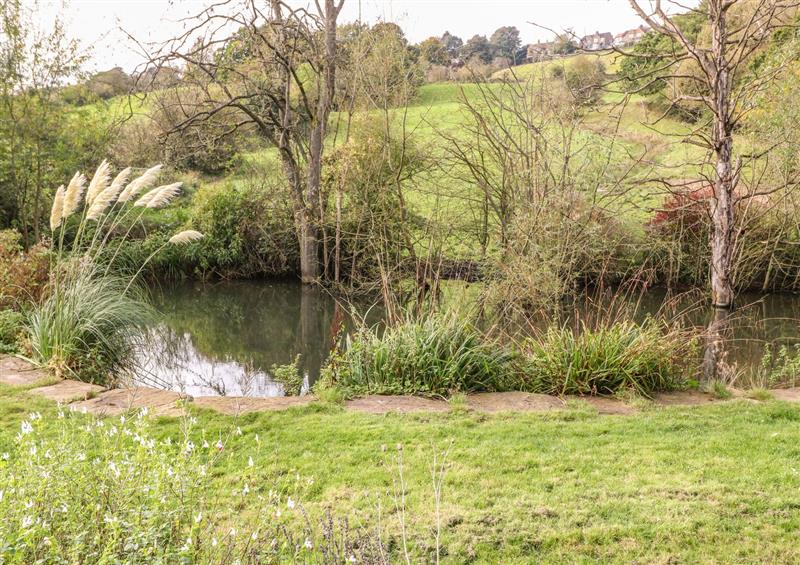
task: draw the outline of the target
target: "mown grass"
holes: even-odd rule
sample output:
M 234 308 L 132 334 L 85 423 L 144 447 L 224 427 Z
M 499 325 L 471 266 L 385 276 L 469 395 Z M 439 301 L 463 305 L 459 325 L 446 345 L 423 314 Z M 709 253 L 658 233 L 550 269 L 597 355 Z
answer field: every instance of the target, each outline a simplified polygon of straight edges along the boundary
M 442 502 L 442 555 L 445 563 L 682 562 L 726 563 L 743 562 L 791 563 L 800 559 L 796 538 L 800 524 L 800 480 L 797 473 L 800 407 L 777 402 L 755 403 L 737 402 L 699 408 L 663 408 L 631 416 L 598 416 L 580 409 L 549 416 L 524 414 L 479 415 L 472 413 L 374 416 L 315 406 L 283 412 L 252 414 L 236 419 L 208 412 L 195 412 L 208 437 L 227 434 L 238 425 L 244 433 L 231 436 L 226 445 L 229 455 L 217 469 L 213 485 L 222 493 L 248 472 L 247 459 L 252 454 L 258 474 L 265 478 L 298 475 L 313 479 L 298 496 L 311 512 L 327 507 L 354 516 L 374 511 L 375 496 L 392 491 L 397 472 L 394 460 L 401 446 L 408 489 L 407 510 L 411 551 L 418 557 L 430 554 L 433 524 L 430 467 L 433 452 L 451 444 Z M 58 433 L 55 405 L 0 387 L 0 452 L 7 451 L 29 411 L 41 411 L 40 425 Z M 154 430 L 165 437 L 180 435 L 181 420 L 160 419 Z M 398 518 L 391 505 L 383 506 L 383 520 L 390 523 Z M 256 433 L 260 436 L 261 450 L 254 449 Z

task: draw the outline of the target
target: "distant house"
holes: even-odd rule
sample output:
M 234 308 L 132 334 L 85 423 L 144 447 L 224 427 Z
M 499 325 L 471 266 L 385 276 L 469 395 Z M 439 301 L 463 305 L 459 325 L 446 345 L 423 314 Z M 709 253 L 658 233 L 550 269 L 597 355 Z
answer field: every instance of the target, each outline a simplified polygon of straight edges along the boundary
M 596 32 L 596 34 L 588 35 L 582 38 L 580 43 L 581 49 L 588 51 L 597 51 L 609 49 L 614 45 L 614 36 L 610 33 L 606 32 L 604 33 Z
M 639 27 L 617 34 L 614 38 L 614 46 L 621 47 L 631 46 L 641 40 L 650 29 L 644 26 L 639 26 Z
M 526 59 L 527 62 L 533 62 L 551 58 L 553 56 L 554 42 L 536 42 L 538 43 L 528 45 Z

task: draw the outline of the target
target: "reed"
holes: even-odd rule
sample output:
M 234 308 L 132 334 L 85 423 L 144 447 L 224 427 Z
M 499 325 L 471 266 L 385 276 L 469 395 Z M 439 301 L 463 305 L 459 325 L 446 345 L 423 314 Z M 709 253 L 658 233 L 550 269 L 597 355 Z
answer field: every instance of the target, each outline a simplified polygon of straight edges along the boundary
M 496 341 L 488 338 L 467 320 L 452 314 L 435 314 L 422 318 L 414 318 L 408 315 L 404 321 L 381 332 L 379 327 L 363 328 L 352 337 L 348 337 L 345 350 L 334 362 L 335 383 L 353 393 L 449 395 L 458 392 L 493 391 L 511 390 L 522 386 L 519 356 Z
M 527 341 L 525 347 L 529 385 L 533 392 L 560 395 L 613 395 L 628 391 L 647 397 L 658 391 L 672 390 L 686 385 L 689 370 L 697 359 L 695 352 L 696 342 L 684 332 L 649 319 L 643 323 L 619 321 L 591 328 L 584 324 L 579 329 L 551 327 L 538 337 Z

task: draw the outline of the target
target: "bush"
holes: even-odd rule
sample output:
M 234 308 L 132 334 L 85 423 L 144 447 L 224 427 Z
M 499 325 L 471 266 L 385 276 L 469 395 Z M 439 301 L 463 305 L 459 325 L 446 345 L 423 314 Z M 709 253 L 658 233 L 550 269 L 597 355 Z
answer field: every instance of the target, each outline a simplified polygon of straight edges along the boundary
M 339 356 L 333 355 L 331 376 L 335 384 L 353 393 L 446 395 L 457 392 L 498 391 L 520 389 L 518 355 L 493 340 L 488 339 L 470 323 L 453 315 L 436 314 L 421 320 L 407 318 L 403 323 L 386 329 L 382 336 L 377 328 L 363 328 L 352 337 L 348 337 L 345 350 Z
M 299 253 L 289 195 L 284 186 L 273 186 L 258 181 L 242 183 L 227 183 L 207 188 L 197 193 L 192 205 L 190 222 L 192 227 L 206 234 L 207 238 L 201 247 L 196 248 L 197 255 L 193 258 L 199 271 L 224 276 L 283 275 L 295 272 L 299 265 Z
M 641 324 L 628 321 L 609 324 L 593 329 L 583 326 L 579 331 L 566 328 L 551 328 L 538 338 L 527 341 L 528 368 L 532 391 L 549 394 L 612 395 L 628 390 L 649 398 L 654 392 L 676 389 L 685 385 L 687 370 L 694 358 L 695 343 L 682 332 L 667 329 L 650 320 Z
M 0 354 L 9 353 L 15 353 L 18 348 L 18 344 L 23 328 L 24 317 L 21 313 L 10 310 L 0 310 Z
M 0 309 L 19 309 L 21 305 L 40 297 L 47 281 L 49 261 L 47 249 L 41 245 L 37 245 L 25 252 L 20 244 L 21 238 L 19 233 L 13 230 L 0 230 Z

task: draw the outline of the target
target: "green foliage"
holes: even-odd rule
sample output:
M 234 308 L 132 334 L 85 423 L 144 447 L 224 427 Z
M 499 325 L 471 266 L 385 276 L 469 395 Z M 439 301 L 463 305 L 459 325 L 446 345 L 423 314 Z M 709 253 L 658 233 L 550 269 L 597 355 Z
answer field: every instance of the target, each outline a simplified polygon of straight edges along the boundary
M 103 383 L 110 376 L 132 367 L 136 340 L 142 328 L 154 318 L 145 297 L 134 287 L 129 287 L 130 279 L 107 274 L 100 277 L 92 268 L 67 267 L 66 273 L 47 297 L 33 309 L 27 322 L 32 351 L 36 359 L 46 362 L 59 376 L 67 373 L 80 379 Z
M 277 382 L 283 385 L 286 396 L 298 396 L 301 392 L 302 387 L 304 380 L 302 373 L 299 366 L 300 360 L 299 354 L 292 363 L 281 365 L 272 365 L 270 372 L 271 378 Z
M 504 26 L 497 29 L 491 36 L 489 40 L 494 52 L 492 55 L 506 58 L 516 64 L 516 55 L 521 43 L 518 29 L 513 26 Z
M 335 384 L 354 393 L 447 395 L 457 392 L 498 391 L 519 389 L 520 379 L 518 356 L 496 341 L 487 338 L 469 322 L 454 315 L 433 314 L 421 320 L 408 318 L 401 324 L 386 328 L 381 335 L 380 328 L 363 328 L 352 337 L 348 337 L 345 352 L 333 360 Z
M 251 276 L 257 274 L 281 275 L 294 272 L 299 264 L 299 254 L 289 196 L 285 186 L 255 181 L 241 183 L 224 183 L 208 187 L 196 194 L 190 213 L 190 224 L 208 237 L 201 245 L 195 248 L 196 254 L 192 259 L 200 272 L 225 276 Z
M 674 389 L 684 386 L 687 368 L 691 366 L 693 343 L 683 332 L 667 330 L 651 319 L 644 323 L 619 322 L 592 329 L 584 325 L 578 330 L 566 328 L 549 328 L 541 337 L 527 341 L 528 370 L 537 392 L 560 395 L 569 394 L 613 395 L 623 391 L 631 391 L 649 398 L 654 392 Z
M 764 352 L 761 358 L 758 377 L 765 388 L 786 387 L 795 387 L 800 377 L 800 343 L 793 346 L 782 345 L 776 348 L 769 345 L 765 346 Z
M 24 317 L 21 313 L 11 310 L 0 310 L 0 354 L 9 353 L 14 353 L 18 350 L 18 346 L 24 326 Z

